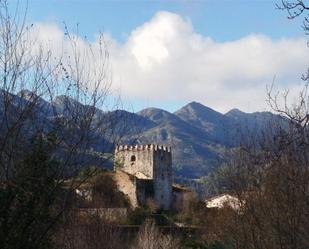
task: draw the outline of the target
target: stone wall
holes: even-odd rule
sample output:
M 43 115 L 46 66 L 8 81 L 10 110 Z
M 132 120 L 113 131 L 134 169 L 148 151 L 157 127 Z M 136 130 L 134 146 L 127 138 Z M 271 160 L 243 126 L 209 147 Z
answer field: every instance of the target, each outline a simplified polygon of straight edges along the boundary
M 154 197 L 154 189 L 153 180 L 151 179 L 138 179 L 137 177 L 136 181 L 137 193 L 137 199 L 139 204 L 142 205 L 146 203 L 148 199 L 153 199 Z
M 152 179 L 153 177 L 153 148 L 144 146 L 118 146 L 115 151 L 115 169 L 119 169 L 135 176 L 138 172 L 144 174 L 147 178 Z
M 163 209 L 167 210 L 170 209 L 172 198 L 172 160 L 171 151 L 158 150 L 154 152 L 154 178 L 155 200 L 158 206 Z
M 172 195 L 172 203 L 171 208 L 174 210 L 179 212 L 180 211 L 189 208 L 188 205 L 193 201 L 191 200 L 197 199 L 195 192 L 187 188 L 173 186 Z
M 136 181 L 136 177 L 130 175 L 118 170 L 115 171 L 114 179 L 116 183 L 118 190 L 125 194 L 126 196 L 129 200 L 132 207 L 134 208 L 138 207 L 139 203 L 138 202 L 137 192 Z
M 114 223 L 118 224 L 125 223 L 127 219 L 128 213 L 127 208 L 81 208 L 76 210 L 79 216 L 87 219 L 88 218 L 98 218 L 103 220 L 109 223 Z
M 122 145 L 116 147 L 115 152 L 115 170 L 120 170 L 135 176 L 139 179 L 150 180 L 152 179 L 154 198 L 158 207 L 166 210 L 170 209 L 172 200 L 172 159 L 171 148 L 166 146 L 160 146 L 151 144 L 149 145 L 138 145 L 134 146 Z M 137 188 L 135 183 L 135 191 L 136 195 L 140 195 L 140 201 L 144 198 L 144 186 L 141 181 Z

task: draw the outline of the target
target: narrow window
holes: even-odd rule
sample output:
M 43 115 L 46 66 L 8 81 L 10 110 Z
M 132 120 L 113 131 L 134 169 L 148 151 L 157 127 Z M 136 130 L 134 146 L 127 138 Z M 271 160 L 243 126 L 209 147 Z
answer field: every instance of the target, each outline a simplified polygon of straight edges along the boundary
M 135 162 L 136 160 L 136 159 L 135 155 L 132 155 L 131 158 L 131 162 Z

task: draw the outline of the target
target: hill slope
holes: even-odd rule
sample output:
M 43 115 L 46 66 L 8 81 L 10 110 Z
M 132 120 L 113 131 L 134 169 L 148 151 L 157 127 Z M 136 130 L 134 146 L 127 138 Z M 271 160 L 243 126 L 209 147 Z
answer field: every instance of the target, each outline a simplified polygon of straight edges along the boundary
M 99 126 L 99 130 L 92 136 L 96 138 L 91 145 L 92 155 L 99 154 L 103 151 L 109 153 L 113 153 L 113 142 L 133 144 L 137 144 L 154 143 L 171 145 L 173 150 L 173 166 L 175 174 L 191 178 L 197 178 L 206 174 L 221 163 L 225 151 L 230 149 L 242 142 L 252 134 L 260 134 L 275 122 L 284 122 L 285 120 L 280 117 L 268 112 L 245 113 L 239 110 L 234 109 L 224 114 L 218 112 L 197 102 L 191 102 L 174 113 L 171 113 L 161 109 L 153 108 L 147 108 L 137 113 L 133 113 L 122 110 L 107 112 L 97 109 L 95 111 L 95 116 L 93 125 Z M 55 115 L 64 117 L 69 114 L 66 113 L 67 107 L 74 108 L 78 111 L 88 111 L 90 107 L 86 106 L 71 99 L 65 96 L 56 97 L 54 102 L 50 103 L 40 98 L 40 105 L 37 118 L 43 118 L 48 128 L 48 121 L 54 119 Z M 28 91 L 24 91 L 16 95 L 12 95 L 15 102 L 19 105 L 25 105 L 31 101 L 32 93 Z M 94 157 L 94 161 L 100 162 L 100 158 Z M 2 104 L 1 97 L 0 93 L 0 101 Z

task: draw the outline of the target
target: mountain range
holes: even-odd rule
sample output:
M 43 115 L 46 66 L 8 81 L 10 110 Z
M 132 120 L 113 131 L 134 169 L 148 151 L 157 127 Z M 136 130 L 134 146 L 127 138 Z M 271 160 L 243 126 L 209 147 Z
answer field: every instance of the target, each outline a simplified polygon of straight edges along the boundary
M 95 120 L 101 120 L 103 127 L 107 122 L 113 125 L 113 135 L 122 139 L 117 142 L 128 144 L 147 144 L 151 143 L 171 145 L 173 156 L 173 168 L 176 175 L 189 178 L 198 178 L 207 174 L 223 162 L 224 158 L 225 152 L 236 147 L 253 134 L 260 134 L 273 124 L 274 120 L 282 122 L 283 118 L 270 112 L 262 112 L 246 113 L 239 110 L 235 109 L 223 114 L 199 103 L 195 102 L 191 102 L 173 113 L 157 108 L 147 108 L 135 113 L 130 112 L 123 110 L 118 110 L 107 112 L 97 109 L 95 113 Z M 39 100 L 39 112 L 48 117 L 47 120 L 51 120 L 54 112 L 51 111 L 56 108 L 58 115 L 66 116 L 67 105 L 71 105 L 75 108 L 90 108 L 63 95 L 55 98 L 53 102 L 49 102 L 41 98 Z M 91 151 L 101 153 L 102 151 L 112 153 L 113 151 L 113 141 L 109 132 L 103 132 L 104 126 L 96 135 L 97 139 L 96 143 L 91 144 Z M 33 93 L 29 91 L 25 90 L 15 95 L 11 94 L 18 103 L 28 102 Z
M 281 117 L 270 112 L 262 112 L 246 113 L 237 109 L 233 109 L 227 113 L 223 114 L 199 103 L 195 102 L 191 102 L 173 113 L 168 112 L 164 110 L 155 108 L 147 108 L 134 114 L 137 118 L 144 117 L 149 124 L 135 136 L 131 134 L 125 137 L 129 143 L 155 143 L 172 145 L 173 159 L 173 167 L 176 174 L 182 176 L 190 178 L 198 178 L 210 172 L 224 161 L 224 157 L 227 151 L 238 146 L 242 143 L 247 142 L 249 137 L 255 136 L 262 136 L 266 130 L 276 122 L 281 122 L 285 120 Z

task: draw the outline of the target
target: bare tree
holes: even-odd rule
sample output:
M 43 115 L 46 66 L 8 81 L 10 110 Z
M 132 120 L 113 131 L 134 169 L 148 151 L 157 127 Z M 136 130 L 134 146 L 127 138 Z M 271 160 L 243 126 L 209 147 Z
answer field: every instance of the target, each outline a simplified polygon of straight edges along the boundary
M 104 221 L 99 215 L 95 215 L 89 219 L 89 217 L 87 220 L 73 214 L 70 218 L 70 222 L 68 222 L 63 226 L 59 229 L 55 235 L 56 246 L 57 248 L 70 249 L 126 249 L 130 248 L 132 234 L 125 233 L 119 229 L 115 226 L 111 226 L 108 222 Z
M 307 87 L 300 94 L 299 101 L 290 108 L 287 103 L 287 97 L 285 93 L 282 106 L 278 102 L 278 98 L 269 91 L 268 96 L 268 101 L 275 111 L 282 115 L 286 125 L 275 123 L 271 126 L 276 127 L 277 133 L 271 132 L 256 144 L 254 140 L 250 146 L 244 146 L 234 151 L 234 155 L 228 163 L 229 171 L 226 171 L 226 180 L 229 184 L 229 187 L 241 202 L 241 210 L 234 211 L 229 209 L 218 212 L 213 223 L 214 231 L 211 235 L 217 235 L 216 239 L 224 241 L 227 246 L 233 248 L 309 248 L 309 235 L 308 231 L 309 223 L 309 160 L 308 105 Z
M 309 6 L 302 0 L 291 0 L 293 1 L 282 0 L 281 3 L 282 4 L 276 4 L 277 8 L 288 12 L 288 17 L 289 19 L 293 19 L 301 15 L 305 12 L 309 10 Z M 308 19 L 304 18 L 306 19 L 304 21 L 308 23 Z M 307 27 L 307 25 L 303 26 L 306 27 Z
M 309 33 L 309 19 L 308 15 L 309 7 L 308 3 L 302 0 L 281 0 L 281 3 L 276 4 L 277 9 L 281 10 L 286 11 L 288 15 L 287 17 L 290 19 L 294 19 L 299 17 L 303 17 L 302 26 L 303 30 L 304 30 L 306 35 L 308 35 Z M 302 75 L 302 78 L 305 82 L 309 80 L 309 68 L 308 68 L 307 72 Z
M 44 44 L 39 43 L 33 36 L 33 26 L 26 23 L 26 11 L 21 11 L 17 8 L 15 12 L 10 11 L 8 0 L 0 0 L 0 7 L 0 248 L 48 248 L 51 244 L 50 237 L 67 208 L 70 196 L 76 185 L 74 178 L 67 182 L 66 179 L 75 175 L 92 157 L 92 148 L 100 145 L 101 155 L 105 152 L 106 146 L 111 144 L 116 137 L 114 129 L 116 121 L 107 117 L 98 107 L 103 107 L 108 104 L 111 84 L 108 63 L 108 56 L 103 35 L 98 38 L 97 44 L 91 44 L 79 38 L 78 34 L 73 34 L 66 28 L 66 41 L 69 46 L 58 56 Z
M 170 235 L 165 235 L 160 232 L 153 221 L 149 220 L 146 220 L 143 226 L 141 227 L 136 239 L 136 241 L 132 248 L 141 249 L 171 249 L 175 249 L 180 247 L 179 240 L 174 238 Z
M 308 128 L 309 122 L 308 71 L 302 78 L 306 83 L 302 91 L 300 91 L 298 100 L 292 105 L 288 104 L 289 92 L 276 93 L 271 86 L 267 93 L 267 101 L 272 110 L 282 117 L 281 122 L 270 124 L 269 131 L 265 132 L 261 140 L 251 140 L 249 144 L 241 145 L 233 154 L 227 165 L 225 180 L 229 187 L 238 197 L 242 204 L 240 210 L 235 211 L 228 209 L 216 212 L 210 219 L 213 225 L 213 233 L 206 233 L 209 238 L 220 240 L 229 248 L 301 248 L 308 248 L 309 244 L 309 161 L 309 132 Z M 303 26 L 306 33 L 309 29 L 309 21 L 307 15 L 309 7 L 305 2 L 300 0 L 290 1 L 283 1 L 276 7 L 287 12 L 290 20 L 304 15 Z

